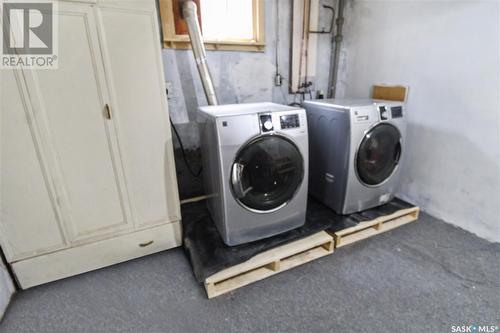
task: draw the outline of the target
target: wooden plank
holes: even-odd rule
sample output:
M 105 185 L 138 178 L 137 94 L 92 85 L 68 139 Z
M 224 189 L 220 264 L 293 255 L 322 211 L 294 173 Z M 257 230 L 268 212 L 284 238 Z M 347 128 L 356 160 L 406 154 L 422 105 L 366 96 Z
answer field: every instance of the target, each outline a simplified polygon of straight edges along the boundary
M 304 32 L 305 8 L 309 7 L 305 5 L 310 0 L 292 0 L 292 19 L 291 55 L 289 87 L 290 94 L 298 91 L 303 70 L 304 64 L 304 54 L 306 43 Z
M 302 239 L 298 240 L 264 252 L 255 256 L 249 260 L 238 265 L 233 266 L 213 275 L 206 279 L 206 282 L 211 282 L 220 281 L 257 267 L 262 266 L 279 259 L 288 257 L 294 254 L 299 253 L 311 248 L 319 246 L 331 240 L 331 236 L 324 232 L 320 232 Z
M 411 207 L 413 208 L 402 209 L 397 211 L 392 214 L 379 217 L 369 221 L 361 222 L 355 226 L 344 229 L 336 232 L 335 234 L 340 235 L 346 235 L 366 228 L 390 220 L 397 218 L 401 216 L 411 214 L 420 209 L 417 207 Z
M 181 205 L 191 203 L 202 201 L 207 199 L 211 197 L 207 195 L 201 195 L 203 196 L 199 196 L 186 199 L 180 201 L 180 203 Z
M 165 43 L 168 38 L 175 37 L 176 33 L 175 32 L 175 24 L 173 24 L 174 20 L 172 0 L 159 0 L 159 8 L 161 21 L 162 31 L 162 39 Z
M 265 45 L 265 1 L 263 0 L 254 0 L 254 29 L 255 34 L 254 37 L 258 43 Z M 258 9 L 255 9 L 255 8 L 258 4 Z
M 204 43 L 206 50 L 234 51 L 255 52 L 265 52 L 265 44 L 251 41 L 205 41 Z M 164 48 L 181 49 L 190 49 L 192 44 L 188 41 L 181 39 L 168 39 L 164 41 Z
M 241 264 L 228 268 L 209 277 L 205 281 L 205 286 L 207 293 L 209 299 L 255 282 L 289 269 L 306 263 L 326 255 L 333 253 L 334 247 L 333 238 L 325 232 L 321 232 L 262 253 Z
M 372 98 L 375 99 L 385 100 L 396 101 L 406 102 L 407 96 L 407 87 L 403 86 L 391 86 L 377 85 L 373 86 Z
M 371 221 L 361 222 L 356 226 L 344 229 L 333 234 L 335 241 L 335 249 L 379 234 L 391 230 L 400 226 L 417 220 L 419 213 L 419 207 L 411 207 L 413 208 L 403 209 L 386 216 L 382 216 Z

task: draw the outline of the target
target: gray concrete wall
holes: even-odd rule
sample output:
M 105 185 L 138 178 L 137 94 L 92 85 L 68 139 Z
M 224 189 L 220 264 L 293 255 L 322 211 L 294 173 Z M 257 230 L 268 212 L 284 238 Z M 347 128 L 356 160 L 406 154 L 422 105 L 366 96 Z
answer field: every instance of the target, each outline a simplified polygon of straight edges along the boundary
M 281 75 L 288 80 L 289 75 L 291 26 L 291 0 L 265 0 L 265 17 L 266 45 L 265 52 L 245 52 L 207 51 L 207 56 L 220 104 L 272 101 L 278 103 L 288 103 L 293 102 L 293 96 L 288 94 L 288 81 L 284 81 L 283 87 L 274 87 L 275 72 L 276 32 L 277 23 L 276 17 L 276 4 L 279 4 L 280 17 L 279 24 L 279 43 L 278 56 Z M 198 130 L 196 123 L 196 110 L 198 105 L 207 105 L 191 50 L 181 50 L 163 49 L 163 56 L 166 81 L 171 82 L 172 86 L 169 99 L 169 107 L 171 116 L 176 126 L 180 130 L 183 141 L 187 148 L 195 148 L 199 146 Z M 315 84 L 315 89 L 327 90 L 329 63 L 331 44 L 331 36 L 326 34 L 318 36 L 317 71 L 318 75 L 312 79 Z M 329 21 L 329 12 L 321 9 L 319 22 L 320 27 L 327 26 Z M 331 0 L 320 0 L 321 4 L 333 5 Z
M 490 240 L 500 241 L 500 26 L 500 6 L 498 1 L 356 1 L 349 3 L 346 15 L 346 37 L 342 54 L 340 84 L 340 96 L 353 97 L 369 97 L 372 83 L 407 84 L 410 90 L 406 114 L 409 123 L 405 161 L 400 193 L 433 215 L 450 222 Z

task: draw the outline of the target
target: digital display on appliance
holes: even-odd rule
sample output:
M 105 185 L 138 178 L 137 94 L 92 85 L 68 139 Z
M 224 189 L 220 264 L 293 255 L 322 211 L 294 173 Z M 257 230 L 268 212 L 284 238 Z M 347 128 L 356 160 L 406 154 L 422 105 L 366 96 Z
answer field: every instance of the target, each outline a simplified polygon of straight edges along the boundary
M 300 127 L 299 117 L 298 114 L 291 114 L 293 115 L 288 115 L 280 116 L 280 121 L 282 130 L 283 129 L 289 129 L 296 128 Z
M 391 112 L 392 118 L 399 118 L 403 117 L 403 110 L 402 106 L 399 106 L 395 107 L 391 107 Z

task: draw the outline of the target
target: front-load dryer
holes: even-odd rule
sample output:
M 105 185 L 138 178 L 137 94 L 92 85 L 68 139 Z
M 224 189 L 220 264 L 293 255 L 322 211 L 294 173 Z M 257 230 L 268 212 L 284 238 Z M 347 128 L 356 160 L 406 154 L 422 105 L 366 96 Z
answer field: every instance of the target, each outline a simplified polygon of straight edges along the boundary
M 381 205 L 391 200 L 398 185 L 400 166 L 404 153 L 404 149 L 406 126 L 404 117 L 405 112 L 403 103 L 373 100 L 344 100 L 334 99 L 330 100 L 307 101 L 303 104 L 306 109 L 309 127 L 310 153 L 310 193 L 339 214 L 349 214 Z
M 304 224 L 307 205 L 308 177 L 308 134 L 305 110 L 271 103 L 254 103 L 199 107 L 200 137 L 204 172 L 203 176 L 209 211 L 225 243 L 231 246 L 269 237 L 296 228 Z

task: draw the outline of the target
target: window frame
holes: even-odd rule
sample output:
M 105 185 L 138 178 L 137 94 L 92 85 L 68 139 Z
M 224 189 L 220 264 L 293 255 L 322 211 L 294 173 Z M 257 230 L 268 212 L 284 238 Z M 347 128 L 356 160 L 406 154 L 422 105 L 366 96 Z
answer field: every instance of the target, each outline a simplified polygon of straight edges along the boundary
M 254 38 L 251 40 L 204 40 L 204 45 L 207 50 L 240 51 L 265 52 L 265 0 L 252 0 L 253 14 L 253 32 Z M 191 49 L 189 35 L 185 34 L 176 34 L 175 27 L 173 9 L 173 1 L 179 0 L 159 0 L 160 12 L 163 33 L 162 40 L 164 48 L 179 49 Z

